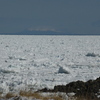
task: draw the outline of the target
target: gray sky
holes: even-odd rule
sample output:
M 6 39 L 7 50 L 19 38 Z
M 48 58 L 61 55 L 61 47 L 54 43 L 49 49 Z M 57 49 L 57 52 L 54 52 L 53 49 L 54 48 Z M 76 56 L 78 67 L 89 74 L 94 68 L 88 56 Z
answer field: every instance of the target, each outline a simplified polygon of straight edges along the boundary
M 29 29 L 30 30 L 49 30 L 65 32 L 72 33 L 80 33 L 80 34 L 84 33 L 88 34 L 93 33 L 93 34 L 98 33 L 100 33 L 100 0 L 0 0 L 0 33 L 18 32 Z

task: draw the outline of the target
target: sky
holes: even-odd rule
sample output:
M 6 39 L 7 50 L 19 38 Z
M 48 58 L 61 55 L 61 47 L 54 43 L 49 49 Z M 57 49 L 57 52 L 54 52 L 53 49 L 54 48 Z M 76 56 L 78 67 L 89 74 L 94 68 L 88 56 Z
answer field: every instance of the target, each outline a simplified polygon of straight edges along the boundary
M 59 32 L 71 33 L 86 34 L 99 34 L 100 32 L 100 0 L 0 0 L 0 33 L 13 33 L 20 32 L 26 30 L 34 30 L 47 31 L 49 30 Z

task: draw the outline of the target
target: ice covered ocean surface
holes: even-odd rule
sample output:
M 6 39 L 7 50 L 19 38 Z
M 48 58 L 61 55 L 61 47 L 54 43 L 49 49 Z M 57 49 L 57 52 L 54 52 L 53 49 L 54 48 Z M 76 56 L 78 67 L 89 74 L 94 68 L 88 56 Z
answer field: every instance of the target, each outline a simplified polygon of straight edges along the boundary
M 53 88 L 56 85 L 60 85 L 64 84 L 64 85 L 70 82 L 79 80 L 86 81 L 90 79 L 95 79 L 99 77 L 100 77 L 100 36 L 33 36 L 16 36 L 18 35 L 12 36 L 5 36 L 1 35 L 0 38 L 0 92 L 4 91 L 2 92 L 16 91 L 24 89 L 40 89 L 45 87 L 49 88 Z M 91 56 L 93 54 L 96 56 Z M 90 55 L 88 56 L 85 55 Z

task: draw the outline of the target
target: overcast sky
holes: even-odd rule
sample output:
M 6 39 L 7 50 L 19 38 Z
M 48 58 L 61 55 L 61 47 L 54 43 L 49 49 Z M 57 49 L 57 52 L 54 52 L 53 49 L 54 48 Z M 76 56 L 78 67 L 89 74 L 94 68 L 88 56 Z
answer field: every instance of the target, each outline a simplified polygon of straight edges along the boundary
M 28 30 L 48 30 L 64 32 L 69 33 L 76 33 L 85 34 L 83 33 L 89 34 L 94 33 L 92 34 L 99 33 L 100 33 L 100 0 L 0 0 L 0 33 L 21 32 L 19 31 Z

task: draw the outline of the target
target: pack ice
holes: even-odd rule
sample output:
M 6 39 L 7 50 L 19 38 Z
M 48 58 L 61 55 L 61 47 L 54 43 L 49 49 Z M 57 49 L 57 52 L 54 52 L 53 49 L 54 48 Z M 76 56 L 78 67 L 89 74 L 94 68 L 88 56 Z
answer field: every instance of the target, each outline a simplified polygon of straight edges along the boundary
M 6 93 L 10 91 L 19 91 L 24 89 L 29 90 L 27 89 L 35 90 L 40 89 L 45 87 L 48 88 L 52 88 L 56 85 L 64 85 L 73 81 L 82 80 L 82 81 L 86 81 L 90 79 L 95 79 L 100 76 L 100 36 L 33 36 L 35 35 L 29 36 L 16 36 L 18 35 L 12 36 L 7 35 L 5 36 L 1 35 L 0 38 L 0 92 Z

